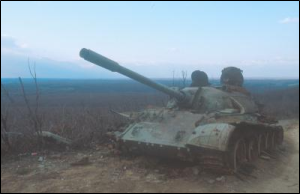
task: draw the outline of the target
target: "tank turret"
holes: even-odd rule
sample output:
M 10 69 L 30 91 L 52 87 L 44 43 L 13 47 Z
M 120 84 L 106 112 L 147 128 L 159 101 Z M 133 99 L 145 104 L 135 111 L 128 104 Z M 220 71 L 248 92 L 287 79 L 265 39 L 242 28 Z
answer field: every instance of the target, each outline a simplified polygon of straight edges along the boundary
M 233 67 L 225 68 L 222 73 L 221 82 L 224 87 L 216 87 L 210 86 L 207 76 L 200 72 L 194 76 L 195 85 L 178 90 L 165 86 L 128 69 L 109 59 L 93 51 L 83 48 L 80 52 L 80 56 L 86 60 L 113 72 L 117 72 L 123 75 L 155 89 L 172 97 L 167 106 L 168 107 L 149 107 L 144 110 L 130 114 L 121 113 L 118 115 L 128 118 L 129 123 L 114 133 L 117 147 L 122 151 L 126 151 L 152 154 L 164 157 L 176 157 L 184 160 L 195 161 L 200 163 L 208 168 L 231 170 L 236 173 L 240 170 L 247 164 L 255 161 L 259 156 L 267 151 L 272 151 L 283 142 L 284 132 L 281 126 L 268 119 L 268 117 L 261 115 L 255 102 L 251 96 L 246 92 L 242 86 L 244 80 L 240 69 Z

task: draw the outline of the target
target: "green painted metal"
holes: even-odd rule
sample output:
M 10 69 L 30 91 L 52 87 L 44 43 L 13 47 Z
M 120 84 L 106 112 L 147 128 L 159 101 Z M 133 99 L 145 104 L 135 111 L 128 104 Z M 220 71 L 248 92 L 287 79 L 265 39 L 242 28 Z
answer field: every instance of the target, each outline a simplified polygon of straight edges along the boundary
M 107 58 L 93 51 L 86 49 L 82 49 L 80 53 L 81 57 L 88 61 L 111 71 L 119 73 L 171 96 L 172 97 L 166 107 L 154 108 L 148 108 L 140 112 L 130 114 L 116 113 L 119 115 L 128 119 L 130 123 L 123 132 L 119 132 L 115 134 L 116 138 L 121 142 L 122 146 L 128 147 L 132 150 L 140 150 L 141 153 L 153 149 L 155 154 L 162 153 L 166 155 L 171 153 L 176 155 L 176 157 L 189 157 L 198 159 L 201 154 L 203 159 L 205 156 L 217 158 L 230 153 L 230 146 L 235 138 L 239 138 L 243 135 L 248 135 L 253 132 L 254 136 L 258 134 L 264 134 L 271 131 L 282 131 L 282 128 L 262 120 L 257 105 L 249 94 L 244 88 L 232 86 L 228 87 L 189 87 L 178 90 L 172 89 L 151 80 L 118 64 L 118 63 Z M 217 155 L 212 154 L 217 152 Z
M 200 147 L 213 150 L 224 151 L 228 151 L 229 143 L 231 135 L 234 132 L 235 126 L 225 123 L 211 123 L 213 124 L 208 124 L 197 127 L 194 131 L 195 131 L 190 137 L 186 145 Z

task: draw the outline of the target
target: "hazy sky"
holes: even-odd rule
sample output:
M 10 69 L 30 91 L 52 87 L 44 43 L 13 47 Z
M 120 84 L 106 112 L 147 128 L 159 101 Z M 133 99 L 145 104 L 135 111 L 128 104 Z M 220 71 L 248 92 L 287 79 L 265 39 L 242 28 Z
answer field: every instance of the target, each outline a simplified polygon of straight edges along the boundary
M 171 78 L 173 69 L 179 77 L 182 70 L 186 70 L 189 74 L 195 69 L 200 69 L 206 71 L 210 77 L 219 77 L 222 69 L 227 66 L 237 66 L 243 69 L 245 77 L 299 77 L 299 2 L 138 2 L 1 2 L 1 77 L 28 77 L 27 58 L 37 63 L 38 76 L 50 78 L 113 78 L 119 76 L 87 63 L 79 58 L 78 53 L 82 47 L 90 48 L 118 62 L 123 65 L 150 77 Z

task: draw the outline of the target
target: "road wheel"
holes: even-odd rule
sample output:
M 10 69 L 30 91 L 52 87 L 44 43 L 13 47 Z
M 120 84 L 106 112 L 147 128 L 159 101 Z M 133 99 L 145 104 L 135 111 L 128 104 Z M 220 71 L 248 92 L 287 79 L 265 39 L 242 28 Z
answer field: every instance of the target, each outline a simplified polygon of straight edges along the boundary
M 258 158 L 259 154 L 258 142 L 258 138 L 254 137 L 252 138 L 251 138 L 248 144 L 247 149 L 247 158 L 249 162 L 255 161 Z
M 260 134 L 258 138 L 258 153 L 259 157 L 262 153 L 262 152 L 266 150 L 266 143 L 267 145 L 266 140 L 266 135 L 262 134 Z
M 232 168 L 234 172 L 238 172 L 238 171 L 243 164 L 244 163 L 247 161 L 247 148 L 246 143 L 244 139 L 238 139 L 240 140 L 236 141 L 232 148 L 230 156 L 230 163 Z

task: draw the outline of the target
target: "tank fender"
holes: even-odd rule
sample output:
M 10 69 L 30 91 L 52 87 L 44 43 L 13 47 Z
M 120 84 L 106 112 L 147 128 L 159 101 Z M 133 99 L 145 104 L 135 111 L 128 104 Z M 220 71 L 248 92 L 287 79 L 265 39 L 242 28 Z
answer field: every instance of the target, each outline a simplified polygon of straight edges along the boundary
M 195 129 L 193 133 L 189 139 L 187 143 L 187 146 L 199 147 L 201 148 L 210 149 L 218 151 L 228 151 L 229 144 L 230 138 L 235 130 L 235 126 L 225 123 L 213 123 L 215 124 L 210 124 L 202 125 L 196 128 Z

